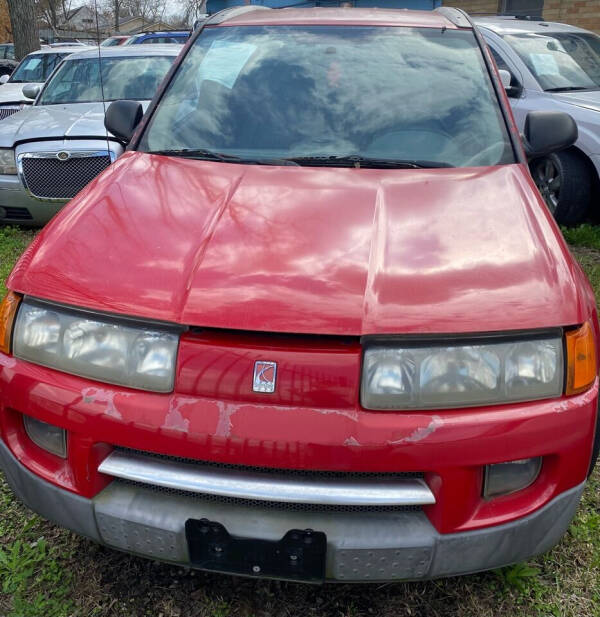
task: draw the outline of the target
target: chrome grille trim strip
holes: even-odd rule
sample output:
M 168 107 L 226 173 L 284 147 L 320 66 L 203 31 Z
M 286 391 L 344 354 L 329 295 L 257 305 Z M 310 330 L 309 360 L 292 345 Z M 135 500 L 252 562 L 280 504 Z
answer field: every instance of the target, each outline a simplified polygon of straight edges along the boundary
M 98 466 L 98 471 L 111 476 L 144 484 L 198 493 L 245 499 L 275 502 L 354 506 L 411 506 L 430 505 L 435 503 L 435 497 L 423 479 L 415 478 L 402 479 L 391 481 L 344 481 L 339 479 L 312 481 L 295 477 L 287 477 L 283 474 L 266 474 L 215 469 L 195 465 L 155 459 L 141 455 L 114 451 Z

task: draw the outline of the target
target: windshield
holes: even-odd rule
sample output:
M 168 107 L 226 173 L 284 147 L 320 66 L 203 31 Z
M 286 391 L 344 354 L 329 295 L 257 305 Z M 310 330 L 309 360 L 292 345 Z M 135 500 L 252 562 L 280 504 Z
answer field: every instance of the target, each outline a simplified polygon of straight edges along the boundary
M 295 159 L 298 164 L 311 164 L 311 157 L 328 157 L 326 163 L 337 165 L 360 163 L 360 158 L 394 160 L 428 162 L 422 166 L 468 166 L 491 165 L 514 160 L 503 119 L 472 32 L 397 27 L 283 26 L 265 27 L 245 26 L 206 29 L 197 39 L 159 105 L 139 146 L 144 151 L 210 150 L 245 160 Z
M 544 33 L 509 35 L 505 36 L 506 41 L 511 44 L 538 81 L 541 87 L 547 91 L 592 90 L 600 89 L 600 37 L 591 33 L 568 32 L 562 33 Z
M 23 59 L 12 74 L 9 81 L 12 83 L 44 83 L 62 59 L 70 55 L 67 53 L 46 53 L 44 54 L 37 54 L 29 55 Z
M 110 57 L 101 59 L 104 96 L 105 101 L 122 100 L 150 100 L 154 95 L 163 78 L 174 60 L 174 56 L 147 56 L 145 57 Z M 85 59 L 67 60 L 48 83 L 42 94 L 38 104 L 44 105 L 91 102 L 102 101 L 102 92 L 99 76 L 99 58 L 87 58 Z
M 111 38 L 113 37 L 106 39 L 101 43 L 101 46 L 107 47 L 108 46 L 117 46 L 121 44 L 122 44 L 123 39 L 119 37 L 117 37 Z

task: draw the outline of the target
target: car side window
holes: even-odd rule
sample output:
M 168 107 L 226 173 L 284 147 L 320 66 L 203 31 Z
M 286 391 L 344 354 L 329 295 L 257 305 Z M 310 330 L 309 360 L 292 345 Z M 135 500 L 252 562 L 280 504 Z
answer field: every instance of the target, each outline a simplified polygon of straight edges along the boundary
M 507 63 L 504 58 L 492 45 L 488 43 L 489 49 L 496 63 L 498 69 L 508 71 L 511 75 L 511 89 L 507 93 L 510 98 L 520 98 L 522 91 L 522 85 L 519 80 L 514 71 Z

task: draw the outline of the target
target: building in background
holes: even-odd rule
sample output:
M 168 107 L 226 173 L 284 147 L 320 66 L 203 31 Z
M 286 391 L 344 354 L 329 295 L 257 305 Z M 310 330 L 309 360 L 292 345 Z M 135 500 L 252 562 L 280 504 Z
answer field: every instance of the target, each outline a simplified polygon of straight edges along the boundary
M 444 5 L 461 8 L 472 14 L 481 14 L 485 15 L 498 14 L 522 16 L 526 15 L 542 17 L 546 20 L 566 23 L 600 33 L 600 0 L 469 0 L 443 0 Z

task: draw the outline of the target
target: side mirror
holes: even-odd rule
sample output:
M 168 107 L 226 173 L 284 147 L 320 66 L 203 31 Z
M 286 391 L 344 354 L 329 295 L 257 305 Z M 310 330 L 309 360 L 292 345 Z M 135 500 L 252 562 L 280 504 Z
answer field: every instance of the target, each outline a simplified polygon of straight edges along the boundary
M 10 77 L 10 75 L 4 74 L 0 76 L 0 85 L 7 83 Z
M 39 94 L 42 88 L 42 84 L 32 83 L 31 84 L 27 84 L 22 88 L 23 95 L 27 98 L 35 100 Z
M 520 98 L 523 88 L 522 86 L 515 76 L 509 71 L 505 69 L 499 69 L 499 74 L 501 81 L 506 93 L 509 98 Z
M 111 103 L 106 112 L 104 123 L 106 129 L 116 137 L 122 144 L 128 144 L 143 116 L 143 108 L 141 104 L 134 101 L 122 100 Z
M 524 142 L 526 154 L 530 159 L 550 154 L 567 148 L 573 145 L 578 139 L 578 128 L 573 118 L 568 113 L 553 111 L 535 111 L 528 113 L 526 118 L 524 132 Z

